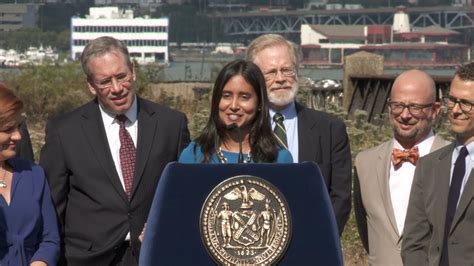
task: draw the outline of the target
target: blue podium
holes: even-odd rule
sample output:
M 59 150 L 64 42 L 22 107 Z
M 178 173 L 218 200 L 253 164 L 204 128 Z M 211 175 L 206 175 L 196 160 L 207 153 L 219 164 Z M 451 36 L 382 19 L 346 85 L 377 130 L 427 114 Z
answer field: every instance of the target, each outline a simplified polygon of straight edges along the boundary
M 212 189 L 228 178 L 241 175 L 257 176 L 269 182 L 283 194 L 289 206 L 292 226 L 290 241 L 286 252 L 279 261 L 277 265 L 343 265 L 342 255 L 339 236 L 336 223 L 329 196 L 318 166 L 314 163 L 307 162 L 300 164 L 190 164 L 170 163 L 164 170 L 156 190 L 148 219 L 145 237 L 141 248 L 139 265 L 214 265 L 214 261 L 207 251 L 201 238 L 200 229 L 200 214 L 203 205 Z

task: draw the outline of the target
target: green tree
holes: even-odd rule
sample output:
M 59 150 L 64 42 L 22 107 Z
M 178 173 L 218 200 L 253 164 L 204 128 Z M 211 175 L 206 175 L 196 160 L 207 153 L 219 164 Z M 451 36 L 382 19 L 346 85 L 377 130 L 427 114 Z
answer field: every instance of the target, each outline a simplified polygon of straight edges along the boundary
M 91 97 L 88 91 L 82 70 L 77 62 L 73 64 L 48 66 L 47 65 L 37 66 L 28 66 L 24 68 L 16 75 L 11 74 L 3 76 L 1 79 L 11 88 L 15 89 L 21 99 L 23 99 L 25 106 L 25 112 L 28 119 L 37 122 L 46 121 L 46 119 L 52 116 L 69 111 L 91 99 Z

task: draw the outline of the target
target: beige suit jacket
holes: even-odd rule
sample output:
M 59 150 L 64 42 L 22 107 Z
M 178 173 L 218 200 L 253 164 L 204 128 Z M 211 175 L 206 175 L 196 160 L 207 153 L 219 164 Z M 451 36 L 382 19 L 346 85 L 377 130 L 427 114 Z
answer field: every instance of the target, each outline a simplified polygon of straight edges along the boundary
M 375 147 L 361 152 L 356 156 L 355 163 L 355 174 L 354 203 L 359 232 L 363 243 L 368 252 L 369 265 L 402 265 L 400 253 L 401 247 L 402 233 L 398 231 L 391 200 L 389 184 L 389 179 L 391 159 L 391 154 L 393 146 L 393 139 Z M 436 135 L 430 151 L 432 152 L 450 143 Z
M 414 265 L 439 265 L 443 242 L 445 218 L 448 199 L 452 155 L 454 143 L 433 153 L 421 159 L 416 169 L 412 187 L 405 225 L 404 241 L 402 247 L 402 256 L 404 264 L 409 266 Z M 474 265 L 474 171 L 471 171 L 469 178 L 461 195 L 449 233 L 448 243 L 449 265 Z

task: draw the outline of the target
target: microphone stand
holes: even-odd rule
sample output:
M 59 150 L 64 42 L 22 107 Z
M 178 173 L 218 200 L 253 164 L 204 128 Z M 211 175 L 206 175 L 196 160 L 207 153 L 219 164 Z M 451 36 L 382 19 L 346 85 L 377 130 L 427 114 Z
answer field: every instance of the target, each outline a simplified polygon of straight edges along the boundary
M 242 132 L 240 128 L 236 123 L 232 123 L 232 124 L 226 126 L 226 129 L 231 130 L 236 130 L 238 135 L 239 146 L 239 150 L 238 163 L 243 163 L 244 159 L 243 160 L 242 144 L 243 140 L 242 139 Z

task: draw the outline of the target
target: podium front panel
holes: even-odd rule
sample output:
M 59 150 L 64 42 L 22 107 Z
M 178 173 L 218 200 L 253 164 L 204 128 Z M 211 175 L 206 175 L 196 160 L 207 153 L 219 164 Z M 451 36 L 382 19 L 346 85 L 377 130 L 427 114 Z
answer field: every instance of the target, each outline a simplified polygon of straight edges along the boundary
M 317 165 L 309 162 L 300 164 L 190 164 L 170 163 L 164 170 L 156 190 L 153 203 L 149 214 L 147 228 L 140 255 L 140 265 L 211 265 L 215 263 L 203 244 L 200 232 L 200 215 L 202 207 L 208 196 L 215 187 L 228 178 L 241 175 L 249 175 L 259 177 L 269 182 L 279 190 L 285 197 L 290 209 L 292 228 L 290 242 L 286 252 L 277 265 L 343 265 L 340 241 L 334 214 L 326 186 Z

